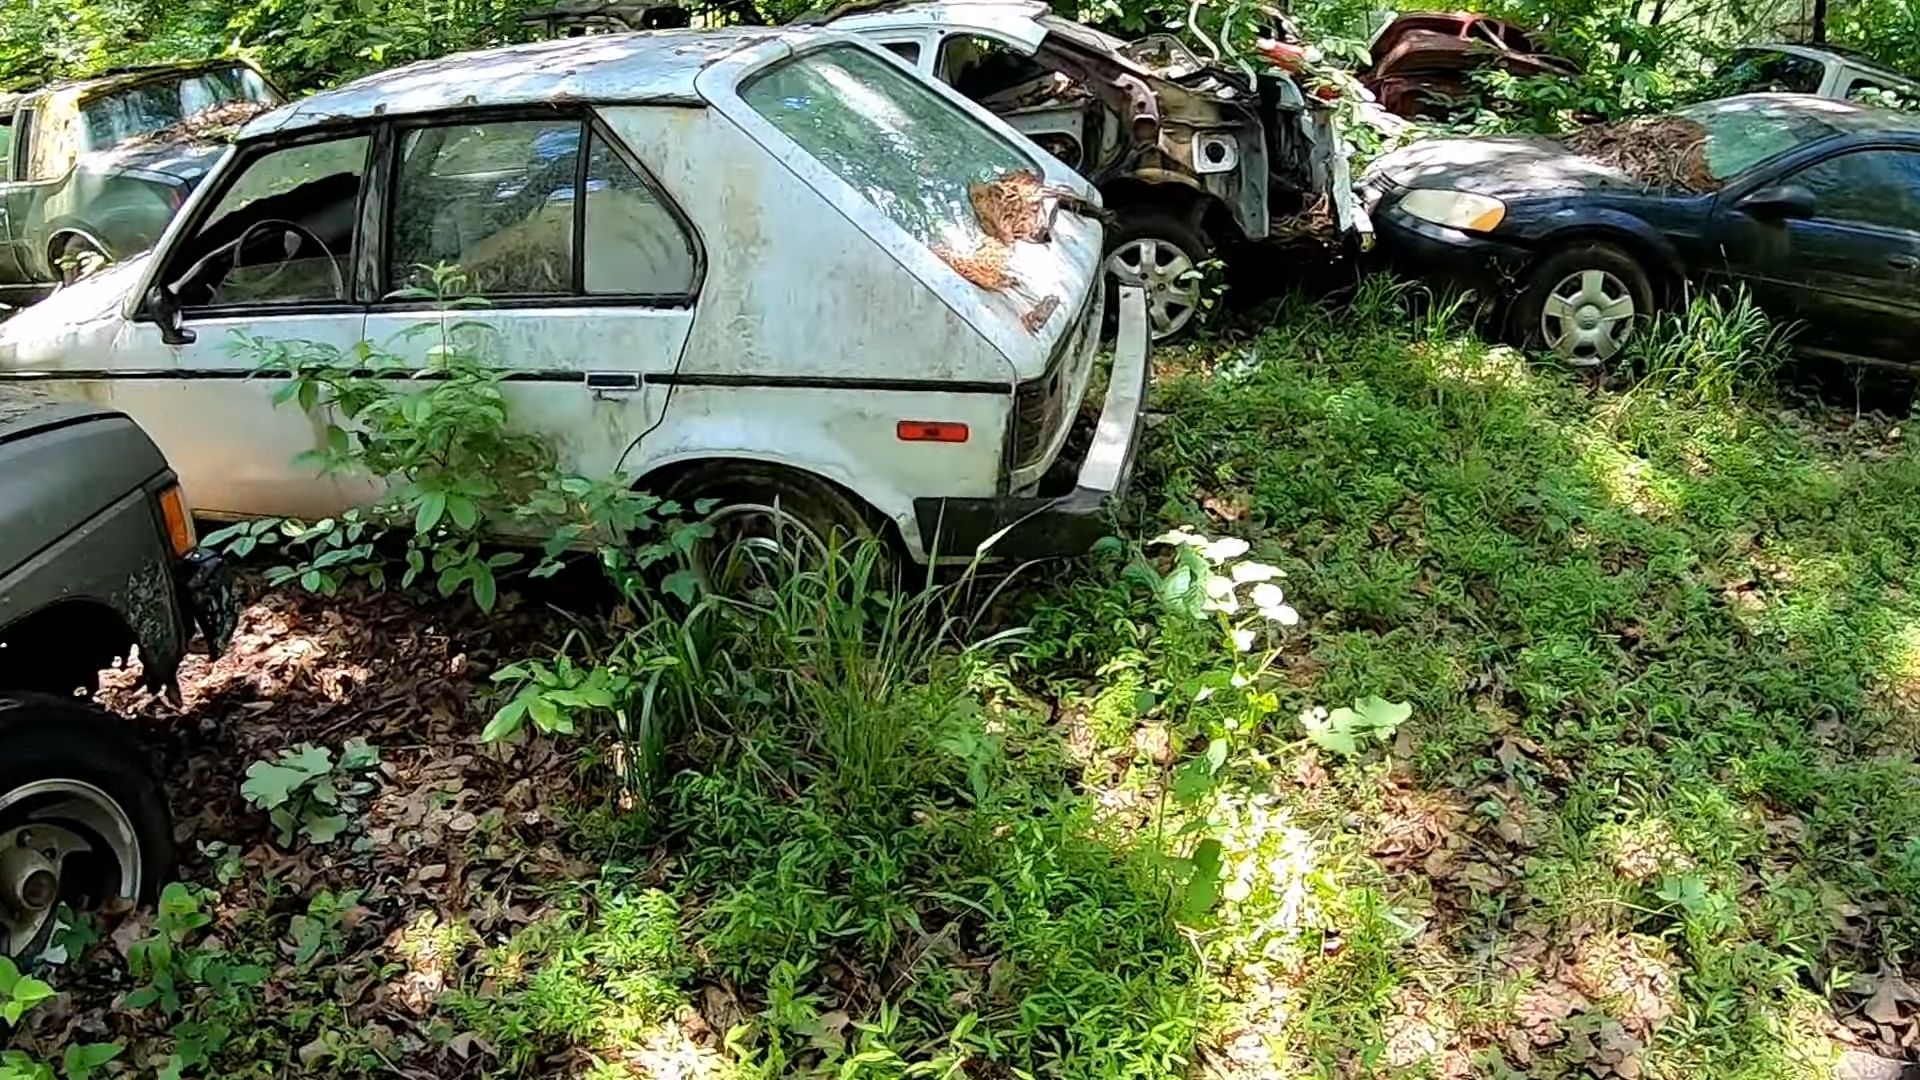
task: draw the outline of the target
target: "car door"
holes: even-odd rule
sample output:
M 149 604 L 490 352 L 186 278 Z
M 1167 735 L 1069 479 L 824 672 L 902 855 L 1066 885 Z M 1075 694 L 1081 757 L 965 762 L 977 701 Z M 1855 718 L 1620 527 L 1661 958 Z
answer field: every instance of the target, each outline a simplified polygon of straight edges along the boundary
M 20 281 L 20 268 L 18 258 L 14 252 L 8 209 L 8 195 L 13 186 L 14 168 L 14 154 L 13 137 L 16 114 L 10 110 L 0 114 L 0 285 L 16 284 Z
M 111 405 L 127 412 L 147 430 L 172 462 L 196 510 L 216 516 L 290 515 L 314 519 L 365 500 L 372 490 L 365 482 L 325 475 L 296 457 L 321 445 L 325 424 L 291 404 L 274 404 L 285 347 L 350 350 L 362 340 L 366 307 L 356 296 L 355 258 L 372 140 L 367 131 L 335 131 L 243 146 L 215 174 L 215 185 L 160 247 L 162 263 L 146 278 L 179 305 L 186 339 L 169 341 L 147 300 L 114 343 L 105 384 Z
M 0 117 L 0 285 L 18 285 L 30 282 L 29 269 L 33 263 L 25 257 L 26 217 L 31 195 L 27 171 L 33 127 L 34 111 L 26 106 Z
M 391 193 L 380 258 L 386 284 L 367 321 L 366 340 L 376 348 L 426 367 L 446 328 L 455 347 L 476 351 L 510 371 L 507 391 L 517 426 L 543 435 L 558 449 L 567 468 L 592 476 L 614 473 L 635 441 L 658 420 L 691 326 L 704 261 L 697 238 L 683 215 L 610 127 L 585 111 L 560 116 L 546 111 L 402 125 L 394 131 Z M 436 290 L 480 300 L 480 306 L 446 307 L 452 296 L 423 297 Z
M 1716 229 L 1732 278 L 1748 286 L 1770 313 L 1802 323 L 1796 344 L 1806 350 L 1906 362 L 1913 361 L 1912 343 L 1920 334 L 1920 148 L 1903 146 L 1846 148 L 1818 160 L 1789 166 L 1763 184 L 1743 190 L 1717 216 Z M 1783 215 L 1766 208 L 1769 196 L 1796 191 L 1811 196 L 1810 212 L 1796 217 L 1805 206 Z

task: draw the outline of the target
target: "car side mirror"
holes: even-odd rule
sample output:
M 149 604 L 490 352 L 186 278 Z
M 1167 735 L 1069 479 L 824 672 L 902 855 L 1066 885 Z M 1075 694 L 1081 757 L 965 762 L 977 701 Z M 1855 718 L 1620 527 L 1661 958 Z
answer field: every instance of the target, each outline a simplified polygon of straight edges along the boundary
M 190 344 L 196 340 L 197 334 L 184 326 L 183 313 L 177 296 L 163 285 L 155 285 L 149 289 L 146 298 L 146 308 L 158 327 L 162 343 L 175 346 Z
M 1765 187 L 1750 193 L 1739 200 L 1738 207 L 1757 219 L 1775 221 L 1810 218 L 1814 213 L 1817 203 L 1814 193 L 1802 185 L 1786 184 Z

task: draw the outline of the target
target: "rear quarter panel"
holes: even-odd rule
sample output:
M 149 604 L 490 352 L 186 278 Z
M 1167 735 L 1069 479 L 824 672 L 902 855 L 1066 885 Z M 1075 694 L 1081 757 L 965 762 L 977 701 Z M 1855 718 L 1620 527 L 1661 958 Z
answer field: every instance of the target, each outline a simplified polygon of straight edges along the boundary
M 933 494 L 992 495 L 999 484 L 1015 368 L 976 327 L 724 116 L 703 108 L 623 107 L 602 109 L 603 118 L 687 215 L 701 236 L 707 268 L 683 352 L 669 372 L 654 372 L 640 409 L 610 401 L 589 405 L 579 386 L 515 387 L 531 412 L 555 422 L 560 412 L 584 408 L 597 415 L 583 426 L 618 435 L 622 469 L 636 478 L 682 462 L 719 457 L 770 461 L 821 475 L 849 489 L 914 536 L 912 498 Z M 964 444 L 903 443 L 895 431 L 899 420 L 956 420 L 970 427 Z M 531 403 L 534 394 L 557 399 L 551 407 Z M 603 414 L 620 409 L 624 421 Z

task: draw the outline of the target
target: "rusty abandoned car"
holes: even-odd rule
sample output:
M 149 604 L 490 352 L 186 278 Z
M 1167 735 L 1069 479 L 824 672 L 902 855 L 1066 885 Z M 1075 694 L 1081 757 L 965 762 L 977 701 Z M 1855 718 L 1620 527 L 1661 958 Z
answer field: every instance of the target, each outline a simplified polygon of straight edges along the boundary
M 929 78 L 944 82 L 995 113 L 1095 184 L 1116 221 L 1108 232 L 1106 266 L 1114 281 L 1146 289 L 1154 340 L 1169 341 L 1195 326 L 1203 299 L 1202 264 L 1224 248 L 1296 234 L 1310 224 L 1336 236 L 1357 226 L 1344 146 L 1331 107 L 1308 94 L 1287 74 L 1271 67 L 1255 76 L 1201 59 L 1171 34 L 1126 41 L 1051 13 L 1047 5 L 1029 0 L 860 4 L 827 14 L 820 21 L 880 43 Z

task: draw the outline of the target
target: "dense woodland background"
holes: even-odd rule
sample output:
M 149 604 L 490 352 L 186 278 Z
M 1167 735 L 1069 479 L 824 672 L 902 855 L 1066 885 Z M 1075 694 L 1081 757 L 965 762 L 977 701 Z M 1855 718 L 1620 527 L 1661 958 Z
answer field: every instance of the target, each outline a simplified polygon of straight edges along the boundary
M 259 62 L 290 94 L 309 91 L 383 68 L 449 52 L 529 38 L 539 31 L 522 18 L 549 0 L 90 0 L 0 0 L 0 87 L 16 88 L 141 63 L 235 53 Z M 1468 3 L 1416 0 L 1407 7 L 1478 7 L 1541 31 L 1553 49 L 1585 64 L 1589 75 L 1578 84 L 1490 87 L 1490 94 L 1610 116 L 1656 108 L 1693 89 L 1704 79 L 1718 53 L 1737 45 L 1762 40 L 1825 40 L 1861 51 L 1890 66 L 1920 76 L 1920 5 L 1911 0 L 1480 0 Z M 1288 12 L 1309 38 L 1337 59 L 1357 60 L 1387 5 L 1358 0 L 1295 0 Z M 1189 9 L 1184 0 L 1093 0 L 1077 14 L 1122 32 L 1184 27 Z M 689 6 L 716 21 L 783 22 L 813 7 L 809 0 L 694 0 Z M 1256 23 L 1258 4 L 1235 0 L 1201 5 L 1197 16 L 1210 33 Z

